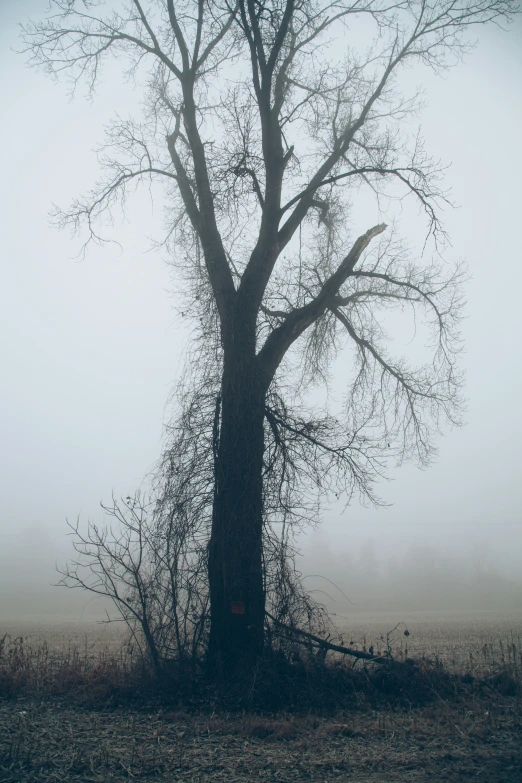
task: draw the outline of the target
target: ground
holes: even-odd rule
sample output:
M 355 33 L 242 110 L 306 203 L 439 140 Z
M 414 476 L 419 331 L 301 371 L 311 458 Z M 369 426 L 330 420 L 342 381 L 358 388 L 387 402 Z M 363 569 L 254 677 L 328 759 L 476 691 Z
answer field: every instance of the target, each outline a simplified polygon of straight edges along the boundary
M 426 707 L 399 711 L 365 710 L 332 716 L 194 714 L 172 711 L 150 712 L 127 710 L 108 711 L 87 709 L 58 700 L 15 699 L 0 704 L 0 783 L 76 783 L 143 780 L 195 783 L 259 783 L 267 781 L 313 781 L 317 783 L 463 783 L 471 780 L 492 783 L 522 783 L 522 742 L 520 705 L 515 699 L 498 697 L 488 705 L 482 699 L 459 705 L 440 702 Z
M 137 780 L 165 783 L 263 783 L 270 781 L 328 783 L 522 783 L 522 619 L 521 615 L 487 615 L 430 617 L 385 616 L 348 623 L 344 641 L 359 648 L 392 646 L 396 660 L 405 662 L 392 679 L 378 680 L 380 670 L 358 664 L 347 692 L 348 704 L 338 689 L 343 679 L 322 680 L 310 676 L 298 681 L 297 699 L 294 683 L 292 711 L 272 713 L 258 709 L 236 713 L 203 689 L 196 701 L 180 703 L 177 697 L 139 692 L 139 698 L 127 698 L 133 660 L 117 626 L 89 624 L 36 625 L 0 622 L 0 783 L 116 783 Z M 410 655 L 420 662 L 413 668 L 405 666 Z M 256 699 L 265 693 L 258 683 Z M 273 682 L 274 669 L 267 673 Z

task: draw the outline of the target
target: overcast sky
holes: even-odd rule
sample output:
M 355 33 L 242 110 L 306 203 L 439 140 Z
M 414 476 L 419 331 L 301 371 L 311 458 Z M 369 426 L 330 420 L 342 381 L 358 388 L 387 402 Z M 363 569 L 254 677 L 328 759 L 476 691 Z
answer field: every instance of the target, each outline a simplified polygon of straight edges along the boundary
M 53 579 L 53 560 L 64 561 L 69 551 L 64 518 L 100 518 L 99 501 L 133 492 L 160 453 L 167 400 L 180 368 L 181 351 L 186 339 L 172 307 L 173 280 L 161 254 L 150 252 L 148 237 L 162 217 L 160 201 L 152 209 L 145 193 L 129 213 L 129 222 L 113 232 L 123 247 L 92 248 L 83 262 L 75 258 L 79 242 L 49 226 L 48 212 L 54 203 L 64 206 L 91 186 L 98 173 L 93 149 L 102 139 L 102 129 L 114 110 L 126 115 L 137 98 L 131 87 L 107 80 L 92 106 L 80 95 L 71 103 L 64 88 L 25 66 L 24 58 L 9 49 L 17 44 L 17 23 L 40 11 L 44 0 L 2 0 L 0 7 L 2 141 L 1 213 L 2 217 L 1 352 L 2 381 L 0 537 L 0 617 L 23 577 L 37 593 Z M 440 438 L 437 463 L 425 472 L 408 465 L 393 473 L 394 480 L 379 488 L 392 507 L 378 510 L 353 506 L 341 516 L 334 508 L 326 514 L 323 528 L 303 541 L 304 551 L 319 547 L 355 552 L 371 539 L 380 557 L 403 553 L 413 544 L 432 545 L 497 564 L 516 576 L 522 562 L 522 424 L 521 309 L 522 272 L 521 229 L 522 19 L 507 34 L 494 29 L 483 31 L 478 48 L 441 80 L 421 70 L 408 77 L 425 85 L 427 106 L 421 120 L 428 151 L 451 165 L 446 181 L 459 208 L 443 215 L 452 240 L 448 259 L 466 259 L 472 272 L 464 327 L 468 406 L 466 427 Z M 19 609 L 26 612 L 30 599 L 25 597 Z

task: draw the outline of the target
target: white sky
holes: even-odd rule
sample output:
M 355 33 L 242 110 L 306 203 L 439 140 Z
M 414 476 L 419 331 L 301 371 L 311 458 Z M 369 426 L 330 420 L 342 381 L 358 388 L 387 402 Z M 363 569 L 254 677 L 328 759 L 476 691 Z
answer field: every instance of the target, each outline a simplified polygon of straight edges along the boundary
M 0 129 L 2 155 L 2 284 L 0 288 L 1 398 L 0 592 L 9 597 L 23 578 L 38 592 L 53 579 L 53 563 L 68 556 L 65 517 L 100 518 L 98 501 L 133 492 L 160 453 L 165 406 L 177 374 L 185 336 L 171 306 L 172 279 L 161 255 L 148 252 L 147 235 L 162 216 L 159 199 L 153 217 L 146 194 L 131 211 L 129 223 L 113 232 L 124 248 L 91 249 L 84 261 L 74 260 L 79 243 L 49 226 L 48 213 L 53 203 L 64 206 L 94 183 L 98 170 L 92 148 L 102 141 L 102 127 L 115 109 L 126 115 L 137 96 L 130 86 L 103 85 L 93 106 L 79 97 L 69 103 L 65 87 L 24 66 L 24 58 L 9 49 L 17 44 L 17 25 L 47 5 L 41 0 L 2 0 L 0 7 L 0 58 L 3 119 Z M 522 424 L 521 311 L 522 270 L 521 231 L 522 21 L 520 17 L 510 33 L 483 31 L 479 47 L 442 80 L 420 71 L 413 76 L 427 87 L 427 107 L 421 121 L 429 152 L 452 165 L 446 180 L 459 209 L 444 214 L 453 245 L 447 259 L 466 258 L 472 271 L 465 325 L 468 410 L 466 427 L 440 439 L 438 463 L 424 473 L 410 466 L 395 472 L 393 482 L 381 486 L 381 495 L 394 506 L 384 510 L 350 508 L 342 517 L 334 510 L 328 513 L 318 541 L 316 533 L 303 543 L 305 550 L 320 545 L 354 551 L 370 538 L 383 556 L 404 551 L 415 542 L 450 547 L 504 564 L 509 573 L 518 574 L 522 558 Z

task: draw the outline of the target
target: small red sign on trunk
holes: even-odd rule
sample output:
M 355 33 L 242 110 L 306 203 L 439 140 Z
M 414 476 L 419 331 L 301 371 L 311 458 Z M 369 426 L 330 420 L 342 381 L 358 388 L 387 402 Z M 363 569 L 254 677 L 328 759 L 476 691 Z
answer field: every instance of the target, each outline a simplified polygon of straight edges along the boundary
M 237 601 L 233 601 L 231 605 L 233 614 L 245 614 L 245 606 L 244 602 Z

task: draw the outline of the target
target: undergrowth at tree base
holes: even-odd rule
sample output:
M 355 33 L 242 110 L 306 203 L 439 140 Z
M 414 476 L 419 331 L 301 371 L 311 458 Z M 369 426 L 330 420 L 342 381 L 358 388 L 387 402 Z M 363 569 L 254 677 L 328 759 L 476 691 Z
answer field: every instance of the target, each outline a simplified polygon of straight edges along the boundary
M 478 676 L 469 672 L 453 673 L 438 659 L 422 658 L 387 661 L 383 663 L 361 662 L 339 658 L 325 661 L 314 656 L 287 655 L 281 651 L 267 650 L 254 669 L 218 681 L 209 678 L 202 664 L 182 666 L 174 663 L 166 665 L 160 677 L 155 676 L 143 660 L 128 655 L 123 647 L 117 655 L 100 654 L 95 658 L 80 655 L 78 649 L 52 655 L 44 642 L 35 649 L 26 644 L 23 637 L 13 638 L 6 636 L 0 640 L 0 698 L 9 700 L 28 697 L 59 698 L 90 709 L 182 709 L 199 712 L 246 711 L 261 713 L 286 712 L 328 714 L 341 710 L 388 709 L 411 709 L 442 700 L 446 702 L 475 699 L 509 698 L 522 705 L 522 683 L 515 657 L 500 663 Z

